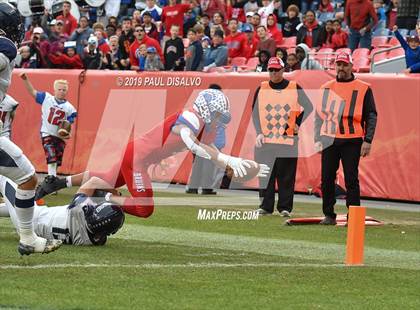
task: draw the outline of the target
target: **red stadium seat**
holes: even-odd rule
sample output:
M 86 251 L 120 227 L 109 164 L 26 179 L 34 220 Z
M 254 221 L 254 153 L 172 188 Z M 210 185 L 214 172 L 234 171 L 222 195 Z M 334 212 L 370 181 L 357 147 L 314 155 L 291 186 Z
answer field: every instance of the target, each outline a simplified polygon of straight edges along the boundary
M 331 48 L 322 48 L 317 52 L 315 53 L 314 57 L 324 68 L 329 69 L 327 68 L 331 69 L 334 62 L 335 57 L 334 50 Z
M 296 48 L 292 47 L 293 48 L 288 48 L 287 50 L 287 54 L 295 54 L 296 52 Z
M 297 47 L 296 46 L 296 37 L 284 37 L 283 40 L 282 44 L 281 44 L 278 46 L 286 49 L 291 48 Z
M 374 60 L 376 62 L 381 61 L 387 59 L 387 54 L 389 54 L 385 52 L 374 55 L 378 52 L 384 50 L 384 48 L 376 48 L 372 50 L 370 56 L 372 61 Z
M 391 46 L 396 46 L 400 45 L 400 43 L 396 37 L 391 37 L 390 41 L 387 43 Z
M 322 53 L 333 53 L 334 51 L 334 49 L 330 48 L 322 48 L 317 52 Z
M 353 59 L 356 59 L 361 57 L 363 58 L 367 58 L 369 56 L 370 52 L 370 50 L 366 48 L 359 48 L 355 50 L 354 50 L 352 55 Z
M 249 58 L 247 62 L 247 66 L 249 70 L 255 70 L 255 69 L 257 66 L 259 62 L 259 61 L 258 57 L 251 57 L 253 58 Z
M 370 65 L 369 67 L 370 61 L 368 57 L 359 57 L 355 59 L 353 59 L 353 71 L 358 72 L 369 72 L 370 70 Z
M 396 49 L 389 51 L 388 56 L 388 58 L 394 58 L 400 56 L 404 56 L 405 54 L 404 50 L 401 48 L 397 48 L 399 49 Z
M 234 66 L 242 66 L 246 64 L 247 60 L 245 57 L 236 57 L 231 60 L 231 65 Z
M 377 36 L 372 38 L 372 47 L 376 48 L 381 47 L 388 46 L 388 37 L 386 36 Z
M 337 54 L 342 53 L 352 54 L 351 53 L 351 49 L 349 48 L 339 48 L 341 49 L 337 49 L 336 52 Z

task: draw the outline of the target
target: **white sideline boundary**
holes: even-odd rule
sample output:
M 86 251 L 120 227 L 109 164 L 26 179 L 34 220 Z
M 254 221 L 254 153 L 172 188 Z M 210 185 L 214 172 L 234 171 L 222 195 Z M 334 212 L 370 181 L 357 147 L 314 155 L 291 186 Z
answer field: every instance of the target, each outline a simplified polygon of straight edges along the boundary
M 331 268 L 338 268 L 345 267 L 345 264 L 334 264 L 298 263 L 294 264 L 286 263 L 195 263 L 173 264 L 161 264 L 147 263 L 145 264 L 51 264 L 29 265 L 0 265 L 0 270 L 21 269 L 46 269 L 55 268 L 59 269 L 70 268 L 122 268 L 159 269 L 167 269 L 178 268 L 182 269 L 197 268 L 268 268 L 298 267 Z

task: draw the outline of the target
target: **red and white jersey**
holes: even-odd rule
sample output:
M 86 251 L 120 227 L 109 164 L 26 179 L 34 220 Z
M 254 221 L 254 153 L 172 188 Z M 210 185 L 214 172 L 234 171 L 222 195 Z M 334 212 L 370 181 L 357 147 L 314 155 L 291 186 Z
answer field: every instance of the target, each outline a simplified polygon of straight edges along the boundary
M 15 111 L 18 105 L 18 103 L 14 98 L 9 95 L 6 94 L 5 98 L 3 100 L 0 104 L 0 119 L 2 122 L 2 127 L 0 135 L 1 137 L 5 137 L 10 139 L 11 127 L 11 123 L 12 125 L 14 111 Z
M 216 134 L 216 124 L 209 125 L 205 125 L 203 121 L 195 111 L 187 110 L 180 113 L 174 114 L 168 117 L 162 122 L 146 133 L 143 136 L 128 144 L 125 156 L 135 156 L 134 161 L 141 160 L 145 165 L 150 164 L 159 163 L 161 160 L 173 155 L 186 149 L 186 146 L 179 135 L 172 133 L 172 127 L 179 124 L 182 124 L 189 127 L 199 141 L 205 144 L 210 144 L 214 142 Z
M 37 92 L 36 98 L 36 102 L 42 105 L 41 129 L 41 133 L 42 137 L 48 136 L 52 136 L 61 137 L 58 135 L 59 123 L 63 120 L 67 120 L 72 124 L 77 114 L 76 110 L 70 102 L 66 100 L 62 101 L 57 100 L 54 96 L 47 92 Z

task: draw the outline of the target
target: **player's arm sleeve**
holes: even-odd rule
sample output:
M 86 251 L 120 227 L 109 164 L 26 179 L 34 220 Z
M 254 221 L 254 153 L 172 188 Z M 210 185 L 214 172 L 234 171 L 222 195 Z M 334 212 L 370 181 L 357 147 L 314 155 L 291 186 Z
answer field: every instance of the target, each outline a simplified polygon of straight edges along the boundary
M 303 89 L 298 85 L 297 84 L 298 97 L 298 101 L 299 105 L 303 107 L 303 112 L 299 114 L 299 115 L 296 120 L 296 124 L 299 126 L 307 119 L 312 112 L 313 110 L 313 106 L 310 100 L 307 96 Z
M 262 132 L 261 128 L 259 112 L 258 101 L 258 97 L 260 89 L 260 87 L 258 87 L 255 93 L 252 108 L 252 116 L 253 122 L 257 135 L 261 134 Z
M 362 121 L 364 125 L 365 131 L 365 135 L 364 140 L 365 142 L 372 143 L 374 137 L 377 121 L 377 113 L 373 93 L 370 87 L 369 87 L 365 95 L 364 99 L 362 117 Z
M 42 105 L 46 97 L 46 92 L 41 92 L 37 91 L 36 93 L 35 100 L 37 103 Z
M 72 114 L 67 117 L 67 121 L 68 121 L 72 124 L 74 123 L 75 119 L 77 116 L 77 112 L 73 112 Z
M 190 128 L 183 126 L 180 130 L 180 134 L 181 138 L 188 149 L 194 154 L 200 157 L 207 159 L 212 159 L 211 155 L 203 148 L 195 138 L 195 137 Z
M 196 136 L 198 134 L 200 125 L 197 116 L 192 112 L 188 111 L 184 111 L 178 118 L 175 123 L 175 125 L 183 125 L 187 126 Z

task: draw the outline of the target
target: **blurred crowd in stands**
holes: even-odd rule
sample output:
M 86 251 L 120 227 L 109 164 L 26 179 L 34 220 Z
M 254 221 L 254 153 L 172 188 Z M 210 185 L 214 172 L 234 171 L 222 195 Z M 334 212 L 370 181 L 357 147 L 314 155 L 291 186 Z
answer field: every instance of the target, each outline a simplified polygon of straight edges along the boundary
M 106 69 L 114 70 L 165 71 L 197 71 L 212 72 L 220 70 L 239 71 L 267 71 L 268 58 L 278 56 L 285 62 L 287 72 L 302 69 L 324 69 L 330 58 L 322 54 L 333 54 L 338 50 L 347 50 L 355 56 L 367 57 L 372 49 L 388 47 L 397 44 L 392 30 L 398 31 L 402 38 L 418 42 L 420 0 L 243 0 L 156 0 L 107 0 L 101 7 L 86 6 L 75 8 L 75 2 L 63 1 L 60 15 L 53 16 L 46 8 L 42 14 L 27 17 L 25 22 L 27 29 L 24 42 L 19 49 L 20 58 L 16 66 L 26 68 Z M 78 14 L 72 14 L 76 8 Z

